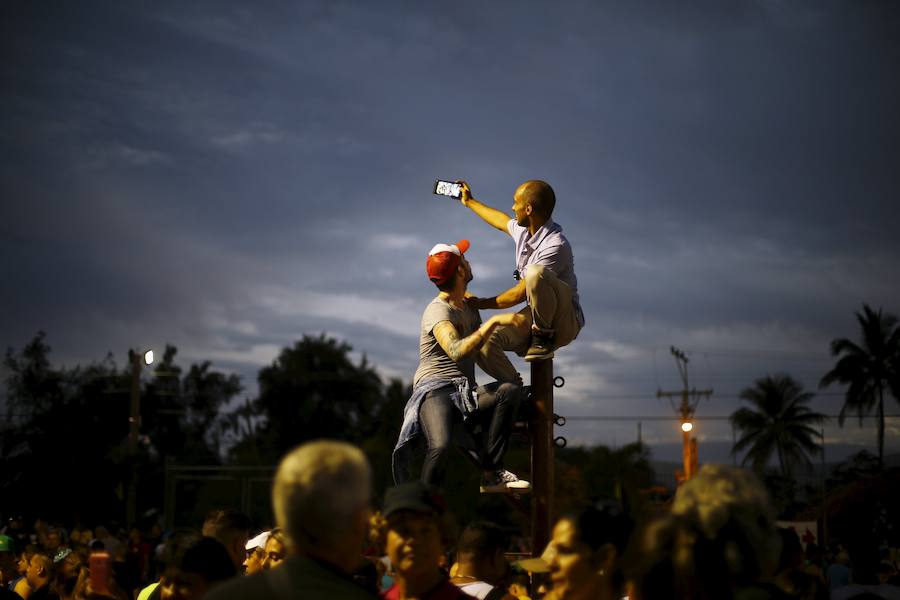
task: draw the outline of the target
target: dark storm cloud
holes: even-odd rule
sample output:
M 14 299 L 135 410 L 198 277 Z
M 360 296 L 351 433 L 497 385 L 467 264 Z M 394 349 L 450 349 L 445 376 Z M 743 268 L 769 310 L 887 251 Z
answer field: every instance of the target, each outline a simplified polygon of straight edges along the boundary
M 555 216 L 572 241 L 588 328 L 556 361 L 569 383 L 558 394 L 561 409 L 573 414 L 669 411 L 652 397 L 657 388 L 679 386 L 668 352 L 670 343 L 707 352 L 695 367 L 723 396 L 713 409 L 726 415 L 737 405 L 736 391 L 768 372 L 790 370 L 812 388 L 828 364 L 827 343 L 835 335 L 856 335 L 852 314 L 865 301 L 898 313 L 896 167 L 900 154 L 899 10 L 890 2 L 576 2 L 562 6 L 464 2 L 439 7 L 405 2 L 160 3 L 140 9 L 113 2 L 54 6 L 22 1 L 3 5 L 0 111 L 2 279 L 13 292 L 2 304 L 2 344 L 20 347 L 37 329 L 46 329 L 61 359 L 83 362 L 136 344 L 174 342 L 185 359 L 205 360 L 240 373 L 252 395 L 255 370 L 303 334 L 325 332 L 344 338 L 388 375 L 411 377 L 420 309 L 434 293 L 423 272 L 424 255 L 435 242 L 472 239 L 473 291 L 487 296 L 511 285 L 512 244 L 459 206 L 429 194 L 434 177 L 468 178 L 478 198 L 507 211 L 517 183 L 537 176 L 553 183 L 559 200 Z M 573 424 L 573 439 L 604 439 L 596 428 Z M 757 358 L 725 358 L 741 350 Z

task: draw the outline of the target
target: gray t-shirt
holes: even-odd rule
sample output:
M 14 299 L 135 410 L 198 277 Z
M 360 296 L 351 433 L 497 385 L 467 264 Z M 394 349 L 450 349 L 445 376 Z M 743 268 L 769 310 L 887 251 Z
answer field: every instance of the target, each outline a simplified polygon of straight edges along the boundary
M 424 311 L 421 322 L 419 353 L 419 365 L 414 375 L 413 386 L 417 386 L 420 381 L 437 378 L 448 379 L 463 377 L 468 379 L 470 386 L 475 387 L 475 379 L 474 375 L 475 363 L 474 353 L 456 363 L 449 358 L 434 336 L 433 328 L 442 321 L 450 321 L 455 328 L 460 338 L 469 337 L 482 323 L 478 311 L 468 307 L 457 309 L 439 296 L 431 301 Z

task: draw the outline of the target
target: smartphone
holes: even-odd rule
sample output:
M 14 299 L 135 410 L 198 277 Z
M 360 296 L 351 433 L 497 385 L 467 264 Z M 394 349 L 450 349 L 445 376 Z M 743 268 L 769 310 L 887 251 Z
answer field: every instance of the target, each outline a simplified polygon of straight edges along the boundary
M 104 594 L 110 593 L 108 580 L 111 574 L 111 556 L 106 552 L 95 552 L 90 555 L 89 561 L 90 583 L 93 592 Z
M 460 199 L 462 186 L 457 183 L 444 180 L 436 180 L 434 186 L 433 193 L 437 195 L 444 195 L 456 199 Z

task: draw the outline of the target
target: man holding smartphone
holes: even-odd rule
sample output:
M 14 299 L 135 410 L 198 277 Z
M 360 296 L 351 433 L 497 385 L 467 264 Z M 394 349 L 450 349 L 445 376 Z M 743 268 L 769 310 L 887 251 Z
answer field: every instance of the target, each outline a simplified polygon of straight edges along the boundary
M 519 376 L 503 351 L 513 351 L 525 357 L 527 362 L 546 360 L 553 357 L 555 349 L 566 345 L 575 339 L 586 321 L 579 302 L 572 249 L 561 228 L 551 217 L 555 204 L 555 194 L 550 185 L 541 180 L 530 180 L 520 185 L 515 191 L 512 208 L 514 218 L 475 199 L 467 183 L 460 180 L 461 189 L 460 202 L 487 223 L 510 236 L 516 245 L 516 285 L 491 298 L 468 298 L 469 304 L 477 309 L 502 309 L 511 307 L 527 300 L 527 306 L 517 313 L 524 317 L 522 325 L 500 327 L 492 333 L 492 339 L 482 347 L 483 369 L 499 381 L 515 381 Z
M 485 493 L 529 490 L 530 484 L 501 467 L 522 394 L 522 386 L 512 380 L 476 387 L 474 374 L 476 361 L 481 359 L 479 352 L 494 330 L 502 326 L 521 327 L 525 318 L 515 313 L 496 315 L 483 324 L 477 310 L 466 302 L 467 285 L 473 279 L 471 268 L 465 257 L 470 242 L 462 240 L 454 244 L 436 244 L 426 259 L 427 275 L 440 292 L 426 307 L 421 320 L 418 367 L 413 379 L 413 393 L 404 410 L 404 420 L 393 455 L 394 480 L 398 485 L 410 479 L 409 469 L 411 441 L 423 434 L 428 445 L 420 479 L 425 483 L 439 486 L 443 479 L 448 458 L 452 448 L 453 424 L 481 425 L 483 436 L 479 457 L 483 472 L 481 491 Z

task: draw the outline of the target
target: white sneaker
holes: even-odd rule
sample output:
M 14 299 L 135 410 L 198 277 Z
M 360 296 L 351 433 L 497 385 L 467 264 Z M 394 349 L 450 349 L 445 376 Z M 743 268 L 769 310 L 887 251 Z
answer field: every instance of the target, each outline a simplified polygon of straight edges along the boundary
M 480 488 L 480 493 L 505 493 L 510 492 L 521 493 L 530 492 L 531 485 L 528 481 L 519 479 L 514 473 L 506 470 L 498 470 L 489 478 L 483 479 Z

